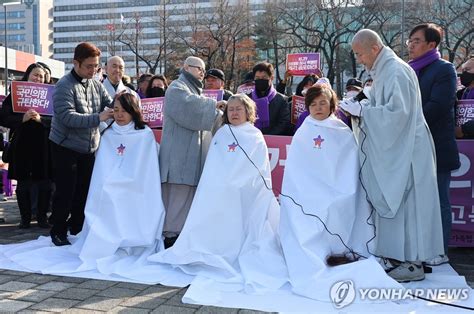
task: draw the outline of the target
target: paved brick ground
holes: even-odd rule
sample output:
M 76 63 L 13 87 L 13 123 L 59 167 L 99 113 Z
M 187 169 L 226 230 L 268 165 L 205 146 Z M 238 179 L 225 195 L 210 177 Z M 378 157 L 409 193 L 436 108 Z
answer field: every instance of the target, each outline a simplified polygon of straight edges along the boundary
M 35 274 L 5 270 L 0 270 L 0 312 L 40 313 L 46 312 L 85 313 L 105 312 L 118 313 L 201 313 L 205 314 L 232 313 L 246 314 L 263 313 L 258 311 L 239 309 L 221 308 L 184 304 L 180 301 L 187 288 L 177 288 L 158 285 L 149 285 L 68 277 Z M 15 199 L 9 201 L 0 203 L 0 218 L 4 218 L 5 222 L 0 224 L 0 244 L 16 243 L 37 238 L 40 235 L 47 235 L 49 231 L 38 227 L 33 222 L 31 229 L 21 230 L 17 228 L 20 219 Z M 470 286 L 474 287 L 474 249 L 468 248 L 452 248 L 449 253 L 453 266 L 458 272 L 466 277 Z

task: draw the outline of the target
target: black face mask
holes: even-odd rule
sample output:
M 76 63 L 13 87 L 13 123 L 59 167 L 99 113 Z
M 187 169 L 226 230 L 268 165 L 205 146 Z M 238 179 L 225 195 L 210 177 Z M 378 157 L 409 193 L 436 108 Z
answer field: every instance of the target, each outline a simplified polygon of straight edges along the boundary
M 162 88 L 158 87 L 154 87 L 150 89 L 150 93 L 149 97 L 164 97 L 165 93 L 165 90 Z
M 463 71 L 460 76 L 460 81 L 462 85 L 466 87 L 470 86 L 470 85 L 474 79 L 474 73 L 470 73 L 466 71 Z
M 267 79 L 257 79 L 253 82 L 255 82 L 255 88 L 258 92 L 262 93 L 268 90 L 269 88 L 269 80 Z

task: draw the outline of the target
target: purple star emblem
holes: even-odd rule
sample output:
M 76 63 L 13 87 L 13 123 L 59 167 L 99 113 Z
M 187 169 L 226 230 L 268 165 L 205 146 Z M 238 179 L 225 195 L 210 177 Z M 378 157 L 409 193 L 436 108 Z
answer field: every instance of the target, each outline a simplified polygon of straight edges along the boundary
M 239 146 L 234 142 L 232 144 L 228 145 L 228 152 L 235 152 L 235 148 Z
M 315 147 L 319 148 L 320 150 L 323 141 L 325 140 L 322 138 L 321 137 L 319 134 L 317 138 L 313 138 Z
M 121 143 L 119 147 L 117 147 L 117 154 L 119 155 L 123 155 L 126 147 L 122 144 Z

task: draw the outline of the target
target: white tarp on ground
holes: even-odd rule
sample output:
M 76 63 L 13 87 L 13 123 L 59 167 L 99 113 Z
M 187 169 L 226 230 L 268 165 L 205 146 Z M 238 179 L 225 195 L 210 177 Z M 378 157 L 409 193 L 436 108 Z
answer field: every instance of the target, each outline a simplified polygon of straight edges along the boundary
M 240 292 L 230 291 L 227 286 L 202 278 L 194 280 L 181 301 L 185 303 L 234 308 L 241 308 L 284 313 L 351 313 L 355 312 L 364 313 L 467 313 L 473 311 L 416 299 L 406 299 L 390 301 L 385 300 L 357 301 L 342 308 L 336 308 L 332 301 L 319 301 L 294 294 L 288 286 L 282 288 L 277 291 L 268 292 L 263 295 L 251 295 Z M 402 285 L 406 288 L 422 288 L 425 293 L 429 293 L 427 289 L 435 289 L 450 288 L 467 289 L 469 296 L 467 300 L 438 300 L 449 303 L 474 308 L 474 295 L 471 288 L 466 284 L 464 277 L 458 275 L 450 265 L 443 265 L 433 268 L 433 273 L 427 275 L 425 280 Z M 357 283 L 355 283 L 355 293 L 360 295 L 358 291 Z M 329 296 L 331 291 L 323 291 Z

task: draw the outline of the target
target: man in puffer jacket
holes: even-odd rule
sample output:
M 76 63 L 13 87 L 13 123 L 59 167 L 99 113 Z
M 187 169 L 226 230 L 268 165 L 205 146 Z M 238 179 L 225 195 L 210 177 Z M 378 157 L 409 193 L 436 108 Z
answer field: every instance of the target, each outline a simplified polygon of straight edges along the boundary
M 94 155 L 99 143 L 99 123 L 113 117 L 112 100 L 101 83 L 93 79 L 99 66 L 100 50 L 91 43 L 81 43 L 75 48 L 74 59 L 74 68 L 57 83 L 53 98 L 54 114 L 52 122 L 50 135 L 54 175 L 56 190 L 53 198 L 51 222 L 53 226 L 50 232 L 53 243 L 58 246 L 71 244 L 67 238 L 68 229 L 73 236 L 81 231 L 84 219 L 84 209 L 95 159 Z M 101 113 L 101 107 L 105 109 Z

